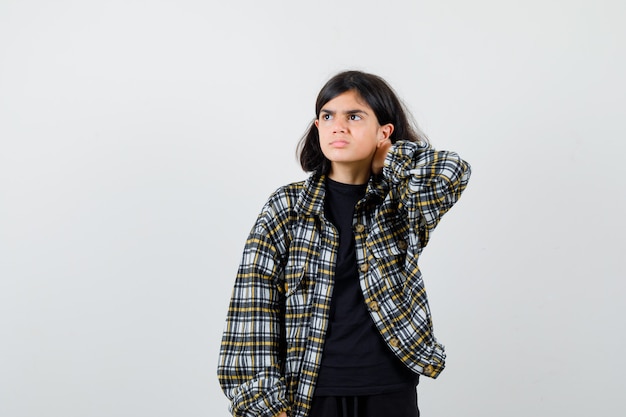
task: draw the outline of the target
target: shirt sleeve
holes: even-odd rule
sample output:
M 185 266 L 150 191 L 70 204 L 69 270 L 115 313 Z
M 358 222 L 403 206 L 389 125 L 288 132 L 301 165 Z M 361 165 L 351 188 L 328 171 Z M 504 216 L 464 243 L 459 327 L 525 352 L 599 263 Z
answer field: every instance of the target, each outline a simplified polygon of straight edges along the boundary
M 471 166 L 454 152 L 433 150 L 429 145 L 419 142 L 397 141 L 389 151 L 385 160 L 383 171 L 383 175 L 396 190 L 403 205 L 417 223 L 415 227 L 419 228 L 420 234 L 420 244 L 423 249 L 428 242 L 430 233 L 437 225 L 443 215 L 457 202 L 468 183 L 471 173 Z
M 253 416 L 272 417 L 289 409 L 284 378 L 282 370 L 282 324 L 281 299 L 283 291 L 279 283 L 282 275 L 282 267 L 279 252 L 273 242 L 277 231 L 272 229 L 275 218 L 265 207 L 249 235 L 237 275 L 229 307 L 219 355 L 218 370 L 218 379 L 224 392 L 231 402 L 230 411 L 234 417 L 249 417 Z

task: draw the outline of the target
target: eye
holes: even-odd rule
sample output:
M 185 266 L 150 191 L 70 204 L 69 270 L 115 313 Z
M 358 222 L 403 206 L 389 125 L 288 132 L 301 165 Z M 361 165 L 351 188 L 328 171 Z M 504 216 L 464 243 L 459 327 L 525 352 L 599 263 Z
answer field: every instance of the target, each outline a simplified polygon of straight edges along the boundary
M 350 116 L 349 114 L 349 120 L 354 121 L 360 120 L 363 118 L 359 115 L 355 114 L 351 114 Z
M 327 113 L 323 113 L 320 117 L 321 120 L 329 120 L 333 117 L 331 115 Z

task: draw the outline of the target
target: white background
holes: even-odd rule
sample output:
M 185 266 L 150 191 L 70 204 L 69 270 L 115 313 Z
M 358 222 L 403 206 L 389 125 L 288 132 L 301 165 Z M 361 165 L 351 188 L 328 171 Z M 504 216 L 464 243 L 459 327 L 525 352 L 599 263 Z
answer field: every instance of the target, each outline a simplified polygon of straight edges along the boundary
M 86 1 L 0 0 L 0 415 L 4 417 L 227 416 L 227 404 L 215 377 L 217 353 L 228 301 L 245 238 L 267 196 L 278 186 L 305 178 L 295 159 L 295 145 L 313 116 L 315 96 L 325 81 L 341 69 L 358 69 L 384 76 L 403 98 L 436 148 L 455 150 L 473 165 L 473 176 L 464 196 L 441 223 L 422 259 L 438 339 L 448 347 L 448 367 L 436 381 L 423 378 L 418 391 L 423 416 L 623 416 L 625 356 L 624 255 L 626 101 L 626 6 L 619 0 L 333 1 L 260 1 L 128 0 Z

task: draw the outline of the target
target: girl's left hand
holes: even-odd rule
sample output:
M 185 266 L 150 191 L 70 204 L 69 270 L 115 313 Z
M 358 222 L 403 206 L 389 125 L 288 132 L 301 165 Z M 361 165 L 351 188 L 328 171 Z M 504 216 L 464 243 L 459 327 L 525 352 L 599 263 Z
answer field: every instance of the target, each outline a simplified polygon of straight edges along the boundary
M 372 164 L 371 168 L 373 173 L 377 174 L 381 173 L 383 168 L 384 162 L 388 152 L 392 145 L 391 141 L 388 139 L 384 139 L 379 143 L 375 153 L 372 160 Z

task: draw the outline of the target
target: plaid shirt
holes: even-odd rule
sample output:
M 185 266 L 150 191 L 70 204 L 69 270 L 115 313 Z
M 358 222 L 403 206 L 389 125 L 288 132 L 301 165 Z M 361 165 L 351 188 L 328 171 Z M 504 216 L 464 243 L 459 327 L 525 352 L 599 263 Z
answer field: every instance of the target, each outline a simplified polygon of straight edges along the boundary
M 338 232 L 324 215 L 324 176 L 314 175 L 307 180 L 280 188 L 269 198 L 250 233 L 236 279 L 222 341 L 218 369 L 220 384 L 231 402 L 230 409 L 233 416 L 249 416 L 274 417 L 284 410 L 294 417 L 305 417 L 309 411 L 323 350 L 328 320 L 338 242 Z M 364 198 L 356 204 L 353 221 L 360 285 L 373 321 L 389 347 L 405 365 L 418 374 L 436 378 L 443 369 L 445 362 L 444 348 L 433 336 L 431 316 L 418 262 L 419 255 L 428 242 L 430 233 L 443 215 L 457 201 L 469 180 L 470 166 L 454 153 L 434 150 L 423 144 L 399 141 L 389 151 L 381 175 L 371 177 Z

